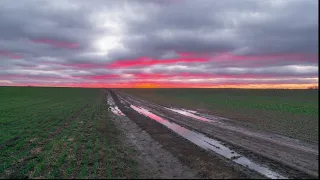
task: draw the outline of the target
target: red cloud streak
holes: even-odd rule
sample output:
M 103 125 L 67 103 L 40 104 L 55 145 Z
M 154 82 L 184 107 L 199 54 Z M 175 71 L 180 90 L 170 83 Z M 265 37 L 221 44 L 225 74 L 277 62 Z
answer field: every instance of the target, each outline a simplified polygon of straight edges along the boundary
M 116 61 L 114 62 L 107 67 L 112 68 L 121 68 L 135 66 L 149 66 L 159 64 L 170 64 L 182 62 L 187 63 L 203 62 L 207 62 L 210 60 L 203 58 L 183 58 L 167 59 L 163 60 L 157 59 L 151 59 L 147 57 L 143 57 L 134 60 L 118 61 Z
M 261 78 L 278 77 L 277 75 L 269 74 L 214 74 L 202 73 L 204 74 L 196 73 L 186 73 L 168 74 L 150 74 L 141 73 L 137 74 L 133 74 L 136 79 L 143 79 L 162 78 L 186 78 L 184 79 L 193 78 L 204 78 L 202 79 L 211 78 Z
M 154 59 L 147 57 L 143 57 L 132 60 L 121 60 L 115 61 L 108 66 L 110 68 L 123 68 L 137 66 L 143 66 L 141 67 L 160 64 L 164 64 L 185 63 L 200 63 L 213 61 L 220 60 L 224 61 L 227 60 L 235 61 L 254 60 L 278 60 L 276 59 L 283 60 L 290 60 L 309 61 L 313 62 L 318 60 L 318 55 L 310 54 L 278 54 L 274 55 L 256 56 L 242 56 L 234 55 L 230 53 L 222 53 L 218 55 L 212 56 L 211 56 L 207 54 L 197 54 L 193 53 L 179 52 L 181 53 L 177 53 L 181 56 L 179 58 L 169 59 Z
M 142 81 L 148 79 L 149 81 L 163 79 L 175 78 L 184 79 L 201 79 L 205 80 L 207 79 L 222 78 L 226 79 L 233 78 L 238 78 L 259 79 L 270 78 L 283 77 L 281 78 L 286 77 L 290 78 L 295 77 L 301 77 L 301 75 L 285 74 L 279 74 L 281 75 L 273 74 L 212 74 L 206 73 L 202 74 L 198 73 L 178 73 L 174 74 L 154 73 L 138 73 L 134 74 L 128 74 L 132 76 L 124 76 L 124 74 L 112 74 L 94 75 L 74 76 L 72 77 L 83 79 L 97 80 L 110 79 L 116 78 L 120 79 L 124 79 L 131 80 L 129 79 L 142 80 Z M 307 75 L 302 77 L 306 78 L 312 78 L 315 76 L 313 75 Z

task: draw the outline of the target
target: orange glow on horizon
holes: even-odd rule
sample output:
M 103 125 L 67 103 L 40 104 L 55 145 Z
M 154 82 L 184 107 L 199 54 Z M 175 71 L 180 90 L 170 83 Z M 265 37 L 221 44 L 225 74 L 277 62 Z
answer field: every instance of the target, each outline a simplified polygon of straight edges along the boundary
M 159 88 L 160 86 L 156 84 L 150 83 L 140 83 L 142 84 L 137 84 L 133 87 L 136 88 Z
M 91 88 L 222 88 L 255 89 L 307 89 L 311 87 L 317 87 L 318 89 L 318 84 L 230 84 L 226 85 L 220 84 L 221 85 L 199 84 L 190 84 L 156 83 L 146 83 L 142 82 L 144 83 L 140 83 L 108 84 L 27 84 L 29 85 L 23 84 L 10 84 L 0 83 L 0 86 L 24 86 L 47 87 L 68 87 Z

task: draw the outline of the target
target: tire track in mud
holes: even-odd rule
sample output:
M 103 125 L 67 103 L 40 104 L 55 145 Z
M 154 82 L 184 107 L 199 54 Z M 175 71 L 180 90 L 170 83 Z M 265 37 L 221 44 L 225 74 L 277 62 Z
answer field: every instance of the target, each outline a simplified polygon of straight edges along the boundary
M 201 178 L 217 178 L 226 179 L 230 178 L 233 179 L 238 178 L 242 179 L 253 178 L 263 178 L 263 176 L 249 170 L 228 163 L 223 159 L 214 155 L 190 142 L 186 140 L 182 137 L 176 134 L 176 133 L 155 121 L 149 119 L 130 108 L 125 107 L 120 101 L 117 96 L 111 90 L 111 94 L 116 104 L 124 114 L 138 125 L 142 129 L 148 133 L 152 138 L 160 143 L 162 147 L 170 152 L 184 164 L 198 172 L 197 176 Z
M 227 132 L 223 129 L 215 127 L 214 128 L 210 127 L 204 123 L 200 123 L 191 118 L 185 117 L 180 114 L 172 112 L 170 113 L 164 109 L 164 107 L 150 103 L 145 102 L 147 101 L 139 101 L 138 99 L 131 97 L 127 97 L 121 94 L 120 98 L 122 103 L 130 104 L 134 103 L 140 105 L 149 109 L 158 114 L 161 115 L 167 119 L 179 124 L 179 125 L 186 126 L 199 132 L 203 132 L 210 137 L 212 137 L 212 132 L 215 132 L 214 135 L 217 135 L 224 140 L 226 140 L 226 137 L 230 139 L 235 139 L 237 140 L 232 142 L 240 142 L 241 149 L 237 148 L 239 144 L 233 143 L 231 144 L 236 145 L 235 149 L 240 150 L 246 154 L 250 154 L 250 156 L 255 156 L 257 160 L 261 161 L 265 161 L 275 169 L 280 169 L 280 171 L 291 175 L 291 177 L 305 178 L 309 178 L 310 176 L 305 174 L 300 171 L 305 172 L 305 169 L 300 169 L 299 168 L 300 172 L 291 169 L 293 168 L 288 168 L 288 163 L 284 163 L 280 161 L 282 164 L 274 163 L 274 159 L 270 161 L 270 159 L 262 158 L 261 160 L 261 152 L 254 151 L 254 153 L 250 152 L 246 147 L 242 147 L 247 144 L 245 143 L 241 143 L 242 141 L 246 141 L 251 146 L 255 144 L 258 148 L 261 143 L 259 139 L 251 139 L 245 136 L 236 136 L 240 134 L 236 134 Z M 274 145 L 269 142 L 264 141 L 266 147 Z M 312 175 L 311 177 L 317 177 L 317 174 L 308 173 Z M 289 149 L 289 153 L 294 150 Z M 282 146 L 277 146 L 273 148 L 281 147 Z M 282 155 L 287 155 L 286 153 Z M 286 166 L 281 165 L 286 164 Z M 308 161 L 305 163 L 308 164 Z M 183 117 L 183 121 L 181 120 Z M 303 159 L 303 157 L 299 159 Z M 245 148 L 245 150 L 242 149 Z
M 308 178 L 311 176 L 305 173 L 305 169 L 298 168 L 299 171 L 295 170 L 296 166 L 292 166 L 290 163 L 272 156 L 272 155 L 279 156 L 286 156 L 287 160 L 291 158 L 289 151 L 293 152 L 293 149 L 288 149 L 286 154 L 280 150 L 272 151 L 267 151 L 273 148 L 281 147 L 282 145 L 275 146 L 270 142 L 259 139 L 252 139 L 245 135 L 226 131 L 226 129 L 217 127 L 210 127 L 204 123 L 200 124 L 200 123 L 192 119 L 173 113 L 163 112 L 162 110 L 156 109 L 157 110 L 152 109 L 152 111 L 173 122 L 205 135 L 212 138 L 223 142 L 227 142 L 229 147 L 236 150 L 249 157 L 257 161 L 272 167 L 285 174 L 289 174 L 293 177 L 300 178 Z M 306 158 L 301 154 L 297 152 L 301 157 L 298 156 L 299 160 L 307 165 L 309 165 L 305 159 L 309 159 L 310 163 L 310 157 Z M 183 119 L 183 123 L 177 120 Z M 290 160 L 298 160 L 296 158 Z M 261 143 L 264 145 L 261 148 Z M 266 153 L 269 156 L 265 156 Z M 314 160 L 316 160 L 316 156 Z
M 134 152 L 131 157 L 136 160 L 138 166 L 135 165 L 138 172 L 136 177 L 143 179 L 151 178 L 152 179 L 169 179 L 176 178 L 191 179 L 200 178 L 196 176 L 197 172 L 184 165 L 175 157 L 169 152 L 161 147 L 161 145 L 150 137 L 146 132 L 139 127 L 133 121 L 117 112 L 113 112 L 113 118 L 110 120 L 116 125 L 118 130 L 119 130 L 123 140 L 122 141 L 126 148 L 133 150 Z M 109 106 L 117 107 L 114 103 L 113 99 L 108 93 L 108 102 Z

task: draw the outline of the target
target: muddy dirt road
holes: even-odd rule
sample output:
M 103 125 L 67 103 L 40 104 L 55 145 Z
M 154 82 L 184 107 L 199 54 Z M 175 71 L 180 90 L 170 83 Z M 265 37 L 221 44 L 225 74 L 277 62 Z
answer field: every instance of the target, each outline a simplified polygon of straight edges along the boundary
M 172 107 L 164 107 L 129 95 L 114 91 L 109 91 L 115 103 L 112 108 L 112 111 L 120 116 L 125 116 L 134 122 L 167 150 L 180 160 L 184 164 L 198 173 L 196 177 L 207 178 L 262 178 L 262 177 L 275 179 L 284 178 L 318 178 L 318 145 L 314 144 L 308 144 L 304 142 L 275 134 L 265 132 L 261 132 L 251 128 L 244 127 L 241 123 L 228 119 L 200 113 L 191 110 L 179 109 Z

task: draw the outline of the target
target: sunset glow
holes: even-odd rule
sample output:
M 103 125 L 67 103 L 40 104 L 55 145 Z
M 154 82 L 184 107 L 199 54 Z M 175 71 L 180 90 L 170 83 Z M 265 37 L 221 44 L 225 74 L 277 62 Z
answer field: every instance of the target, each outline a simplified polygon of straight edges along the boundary
M 275 0 L 265 1 L 217 1 L 203 0 L 207 3 L 188 0 L 170 1 L 96 1 L 91 3 L 73 0 L 69 3 L 46 1 L 31 1 L 24 6 L 19 6 L 9 1 L 0 1 L 0 8 L 4 16 L 0 16 L 1 27 L 0 42 L 0 86 L 33 86 L 110 88 L 270 88 L 303 89 L 318 86 L 318 29 L 317 2 L 307 0 L 302 2 L 292 1 L 281 3 L 274 3 Z M 302 11 L 301 4 L 308 11 Z M 13 18 L 2 18 L 8 16 Z

